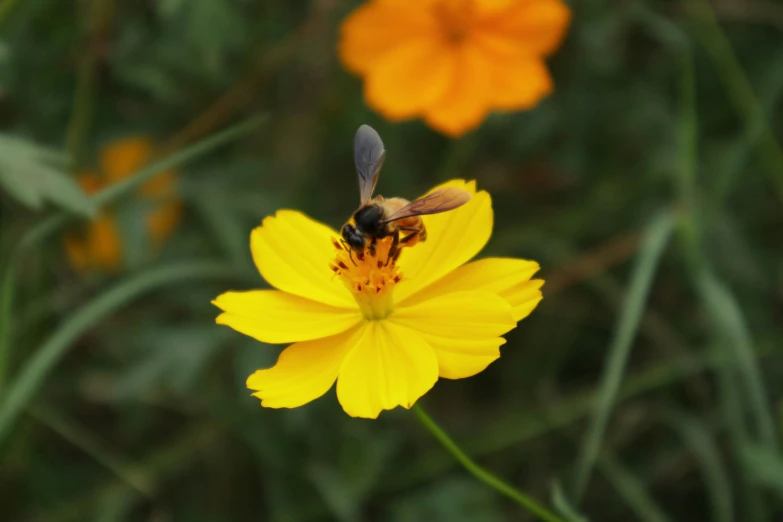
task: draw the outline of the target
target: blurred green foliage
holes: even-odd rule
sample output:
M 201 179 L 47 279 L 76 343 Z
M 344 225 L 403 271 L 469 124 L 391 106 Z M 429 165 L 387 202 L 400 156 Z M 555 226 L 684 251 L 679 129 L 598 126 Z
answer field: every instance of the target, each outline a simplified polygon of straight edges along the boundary
M 557 86 L 555 94 L 531 112 L 493 115 L 480 130 L 453 142 L 416 123 L 390 124 L 366 109 L 358 80 L 342 71 L 334 53 L 340 21 L 357 3 L 332 0 L 0 0 L 0 401 L 0 504 L 5 521 L 278 521 L 341 520 L 485 522 L 532 519 L 458 468 L 406 411 L 386 412 L 375 422 L 348 418 L 333 395 L 292 411 L 263 410 L 243 386 L 251 371 L 273 364 L 279 351 L 215 325 L 211 298 L 226 290 L 261 287 L 247 248 L 250 229 L 279 207 L 296 208 L 338 227 L 358 203 L 350 149 L 357 125 L 368 122 L 380 131 L 389 152 L 378 192 L 411 197 L 450 177 L 474 178 L 494 196 L 495 232 L 485 254 L 532 258 L 541 261 L 545 300 L 509 337 L 501 359 L 472 380 L 439 382 L 421 401 L 467 452 L 511 483 L 557 509 L 565 519 L 603 521 L 774 521 L 783 518 L 783 461 L 779 450 L 783 404 L 783 156 L 777 136 L 783 135 L 783 4 L 770 0 L 573 2 L 574 22 L 568 40 L 551 64 Z M 127 252 L 123 270 L 114 273 L 78 272 L 68 264 L 61 238 L 100 208 L 113 208 L 130 229 L 143 221 L 144 206 L 134 205 L 132 187 L 174 165 L 181 173 L 178 193 L 185 205 L 185 219 L 159 252 Z M 87 198 L 73 176 L 95 165 L 102 146 L 117 138 L 138 133 L 154 137 L 164 159 L 120 186 Z M 254 114 L 266 118 L 227 131 Z

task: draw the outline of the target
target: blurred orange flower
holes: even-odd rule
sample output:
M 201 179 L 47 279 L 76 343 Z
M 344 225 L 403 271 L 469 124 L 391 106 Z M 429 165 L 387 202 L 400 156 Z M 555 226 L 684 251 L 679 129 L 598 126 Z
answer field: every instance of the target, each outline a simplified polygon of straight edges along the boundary
M 455 138 L 478 126 L 491 110 L 512 111 L 531 108 L 553 91 L 553 83 L 543 59 L 558 48 L 566 32 L 570 19 L 570 10 L 561 0 L 371 0 L 353 12 L 342 24 L 339 54 L 345 67 L 363 78 L 365 98 L 368 104 L 393 122 L 421 116 L 432 127 Z
M 115 218 L 111 210 L 104 210 L 88 224 L 86 229 L 81 235 L 69 234 L 64 241 L 68 258 L 73 267 L 80 270 L 99 269 L 109 271 L 117 270 L 122 264 L 123 251 L 121 237 Z M 77 180 L 86 193 L 91 194 L 128 176 L 142 168 L 153 155 L 153 143 L 145 137 L 130 137 L 113 142 L 101 149 L 98 172 L 87 171 L 79 175 Z M 181 204 L 174 192 L 178 174 L 172 170 L 158 175 L 140 187 L 138 195 L 149 200 L 155 206 L 144 216 L 146 229 L 153 246 L 159 247 L 171 234 L 179 221 L 181 213 Z

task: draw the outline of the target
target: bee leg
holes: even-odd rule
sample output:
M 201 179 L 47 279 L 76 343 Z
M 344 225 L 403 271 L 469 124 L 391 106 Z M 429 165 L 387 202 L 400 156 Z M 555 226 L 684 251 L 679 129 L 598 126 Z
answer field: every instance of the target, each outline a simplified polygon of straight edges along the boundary
M 407 231 L 412 233 L 402 238 L 400 241 L 402 244 L 406 244 L 418 235 L 421 231 L 421 229 L 416 227 L 399 227 L 399 230 Z
M 390 248 L 388 254 L 387 259 L 384 266 L 388 266 L 393 257 L 395 259 L 399 248 L 400 236 L 400 229 L 396 228 L 393 236 L 393 240 Z
M 377 238 L 373 236 L 371 243 L 369 245 L 370 256 L 374 257 L 376 256 L 376 244 Z
M 345 240 L 341 240 L 343 247 L 349 254 L 349 258 L 354 265 L 357 266 L 356 262 L 353 260 L 352 253 L 352 249 L 346 244 Z

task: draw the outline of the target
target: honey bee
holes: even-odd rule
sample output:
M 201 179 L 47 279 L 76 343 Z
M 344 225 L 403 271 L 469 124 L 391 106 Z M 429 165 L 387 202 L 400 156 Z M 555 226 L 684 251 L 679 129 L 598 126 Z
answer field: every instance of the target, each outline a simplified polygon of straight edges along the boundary
M 402 198 L 384 198 L 380 195 L 372 197 L 386 154 L 381 138 L 375 130 L 366 125 L 361 125 L 356 134 L 354 142 L 354 157 L 360 189 L 360 206 L 353 214 L 351 219 L 341 229 L 342 242 L 350 254 L 354 252 L 361 256 L 367 249 L 374 257 L 377 240 L 391 236 L 393 238 L 386 263 L 398 256 L 403 246 L 409 247 L 427 239 L 427 233 L 421 216 L 449 211 L 459 207 L 471 200 L 471 194 L 461 189 L 450 187 L 437 190 L 411 202 Z

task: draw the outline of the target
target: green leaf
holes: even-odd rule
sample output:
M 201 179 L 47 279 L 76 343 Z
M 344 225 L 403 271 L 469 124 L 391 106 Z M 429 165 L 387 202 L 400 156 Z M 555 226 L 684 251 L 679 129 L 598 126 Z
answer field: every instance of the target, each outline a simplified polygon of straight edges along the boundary
M 96 205 L 80 188 L 73 179 L 56 166 L 64 159 L 54 152 L 34 144 L 26 140 L 6 135 L 0 135 L 0 183 L 11 196 L 30 208 L 40 210 L 46 201 L 52 202 L 63 209 L 87 216 L 93 216 L 97 209 Z

